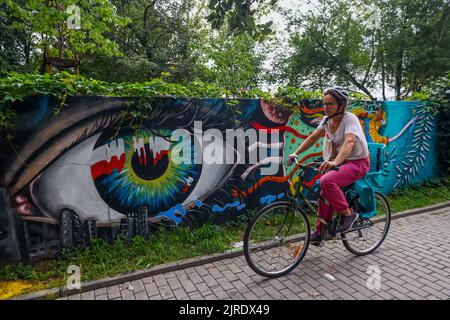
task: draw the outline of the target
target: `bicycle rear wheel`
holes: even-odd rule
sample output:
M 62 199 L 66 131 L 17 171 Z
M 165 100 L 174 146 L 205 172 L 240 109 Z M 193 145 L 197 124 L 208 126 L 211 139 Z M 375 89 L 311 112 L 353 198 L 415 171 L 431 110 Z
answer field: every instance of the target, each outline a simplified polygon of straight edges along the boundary
M 278 202 L 265 207 L 261 209 L 247 227 L 244 238 L 244 253 L 248 264 L 255 272 L 263 276 L 272 278 L 286 275 L 300 263 L 305 255 L 308 248 L 309 242 L 310 227 L 306 214 L 295 208 L 291 202 Z
M 377 215 L 374 217 L 369 219 L 360 217 L 355 223 L 352 229 L 360 229 L 355 231 L 351 231 L 344 234 L 342 241 L 346 249 L 356 256 L 363 256 L 372 253 L 382 244 L 388 233 L 391 221 L 391 212 L 389 204 L 385 197 L 381 194 L 375 191 L 376 209 Z M 354 203 L 358 203 L 358 198 L 356 198 Z

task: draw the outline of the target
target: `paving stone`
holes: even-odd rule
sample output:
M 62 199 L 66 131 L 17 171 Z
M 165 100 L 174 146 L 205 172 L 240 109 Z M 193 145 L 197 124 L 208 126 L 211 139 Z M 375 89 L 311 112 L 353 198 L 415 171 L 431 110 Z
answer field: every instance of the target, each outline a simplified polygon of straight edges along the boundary
M 338 242 L 327 243 L 323 248 L 311 247 L 301 265 L 282 278 L 269 279 L 256 274 L 247 264 L 243 256 L 221 260 L 216 262 L 158 275 L 62 298 L 73 300 L 104 300 L 108 299 L 167 300 L 181 299 L 202 300 L 225 300 L 290 299 L 321 300 L 333 299 L 366 300 L 395 299 L 407 300 L 432 299 L 445 300 L 450 299 L 450 259 L 448 255 L 450 251 L 450 209 L 442 209 L 448 216 L 432 215 L 428 213 L 401 218 L 392 223 L 389 234 L 384 243 L 374 254 L 362 257 L 354 257 Z M 377 265 L 381 271 L 381 286 L 379 290 L 368 287 L 367 282 L 370 276 L 367 272 L 370 265 Z M 333 275 L 335 281 L 324 277 L 325 272 Z M 129 290 L 130 284 L 134 290 Z

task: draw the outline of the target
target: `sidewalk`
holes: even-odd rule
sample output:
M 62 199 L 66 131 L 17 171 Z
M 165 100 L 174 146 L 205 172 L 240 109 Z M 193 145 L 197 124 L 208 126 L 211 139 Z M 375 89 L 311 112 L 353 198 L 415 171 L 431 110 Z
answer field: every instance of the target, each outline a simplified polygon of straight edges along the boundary
M 190 299 L 194 300 L 213 299 L 388 299 L 450 299 L 450 208 L 434 211 L 393 220 L 389 234 L 382 246 L 374 254 L 363 257 L 355 257 L 344 248 L 341 242 L 328 242 L 322 249 L 311 246 L 303 262 L 287 276 L 275 279 L 267 279 L 256 274 L 250 268 L 242 256 L 157 275 L 62 298 L 73 300 L 104 300 L 108 299 L 135 300 L 157 300 Z M 381 269 L 381 290 L 370 291 L 365 283 L 369 277 L 368 268 L 375 265 Z M 333 276 L 328 278 L 325 274 Z

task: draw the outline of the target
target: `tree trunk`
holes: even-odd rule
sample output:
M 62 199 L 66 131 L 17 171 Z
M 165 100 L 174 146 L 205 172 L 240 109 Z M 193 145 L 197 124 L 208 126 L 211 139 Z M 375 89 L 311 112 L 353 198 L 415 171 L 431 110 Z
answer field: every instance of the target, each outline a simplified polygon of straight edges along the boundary
M 383 100 L 386 101 L 386 69 L 384 56 L 384 52 L 383 52 L 381 57 L 382 61 L 381 60 L 382 70 L 382 90 Z
M 350 72 L 340 65 L 339 61 L 337 59 L 321 42 L 316 39 L 315 39 L 320 48 L 333 60 L 334 64 L 332 67 L 335 70 L 340 73 L 354 84 L 355 86 L 366 94 L 371 98 L 369 99 L 375 100 L 370 91 L 353 76 Z
M 403 78 L 403 66 L 404 50 L 402 49 L 399 53 L 397 66 L 395 74 L 395 85 L 396 97 L 396 101 L 401 100 L 402 76 Z

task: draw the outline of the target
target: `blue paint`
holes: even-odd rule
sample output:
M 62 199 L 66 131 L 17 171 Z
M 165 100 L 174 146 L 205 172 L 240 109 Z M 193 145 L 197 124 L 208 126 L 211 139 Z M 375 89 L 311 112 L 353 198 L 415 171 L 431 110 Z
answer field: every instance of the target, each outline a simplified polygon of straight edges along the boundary
M 263 204 L 271 204 L 273 202 L 277 199 L 277 197 L 273 195 L 270 195 L 260 198 L 260 203 Z
M 202 201 L 198 200 L 196 200 L 194 201 L 195 205 L 199 208 L 201 208 L 203 204 Z
M 243 203 L 241 205 L 237 207 L 237 210 L 240 211 L 245 208 L 246 208 L 246 205 L 247 204 Z
M 285 197 L 285 193 L 281 193 L 276 197 L 279 199 L 284 198 Z
M 39 98 L 38 109 L 38 111 L 33 121 L 34 124 L 38 124 L 41 123 L 49 112 L 49 95 L 44 95 Z
M 390 141 L 386 150 L 392 159 L 381 167 L 386 174 L 380 179 L 379 183 L 380 187 L 375 191 L 378 191 L 387 194 L 394 190 L 397 183 L 412 168 L 417 165 L 417 174 L 411 175 L 410 184 L 414 184 L 434 178 L 438 175 L 436 163 L 436 149 L 437 133 L 436 126 L 431 126 L 429 131 L 424 130 L 428 121 L 436 125 L 436 123 L 431 114 L 424 111 L 424 108 L 427 102 L 384 101 L 381 105 L 386 113 L 387 122 L 381 131 L 384 136 L 393 137 L 399 134 L 406 124 L 416 117 L 412 125 L 396 140 Z M 430 145 L 429 151 L 417 149 L 412 165 L 404 165 L 409 163 L 411 154 L 410 151 L 415 150 L 414 146 L 416 142 L 412 142 L 418 137 L 419 147 L 425 142 Z M 423 167 L 415 158 L 420 154 L 427 159 Z M 415 133 L 416 130 L 423 130 L 423 133 Z M 402 171 L 399 174 L 398 170 Z
M 165 217 L 171 220 L 175 221 L 176 224 L 179 224 L 182 220 L 180 217 L 176 216 L 177 213 L 182 216 L 185 216 L 187 212 L 186 211 L 184 207 L 180 204 L 179 204 L 164 212 L 159 213 L 156 217 Z
M 240 201 L 237 201 L 229 204 L 227 204 L 223 207 L 217 206 L 219 205 L 214 205 L 212 208 L 212 212 L 214 213 L 219 212 L 223 212 L 228 208 L 236 207 L 240 205 L 241 204 Z
M 370 134 L 370 120 L 369 118 L 365 118 L 365 124 L 364 128 L 367 142 L 369 143 L 374 142 Z

